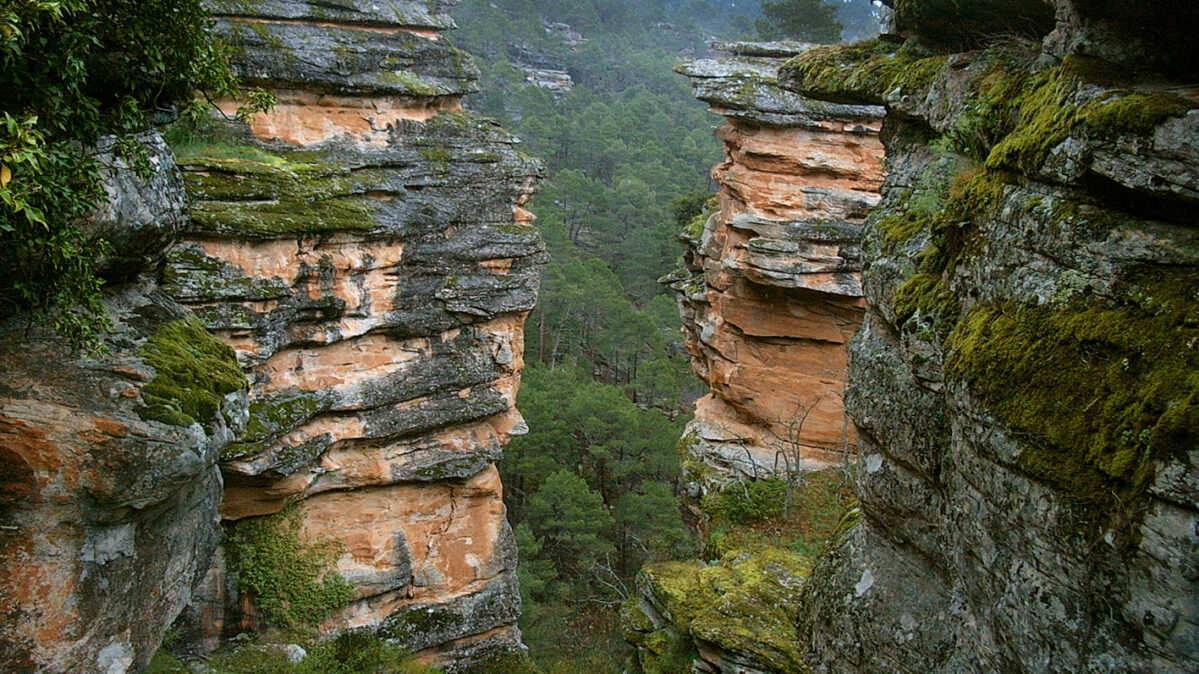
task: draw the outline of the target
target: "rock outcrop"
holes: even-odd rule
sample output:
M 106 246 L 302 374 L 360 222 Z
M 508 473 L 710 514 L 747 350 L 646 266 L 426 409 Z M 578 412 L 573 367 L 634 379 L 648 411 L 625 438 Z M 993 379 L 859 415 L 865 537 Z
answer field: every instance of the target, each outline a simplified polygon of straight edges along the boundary
M 250 380 L 249 425 L 220 456 L 226 483 L 223 513 L 231 536 L 190 623 L 207 641 L 260 623 L 315 619 L 324 634 L 364 627 L 393 638 L 426 660 L 456 666 L 520 647 L 514 549 L 495 464 L 507 439 L 525 428 L 513 405 L 522 367 L 523 320 L 535 304 L 543 247 L 524 204 L 540 166 L 516 150 L 516 140 L 491 122 L 461 112 L 460 97 L 476 88 L 474 63 L 439 35 L 452 24 L 439 2 L 213 2 L 218 31 L 234 47 L 234 68 L 243 81 L 275 92 L 279 104 L 243 123 L 222 121 L 176 144 L 190 205 L 190 223 L 167 257 L 163 286 L 235 351 Z M 287 585 L 283 558 L 260 554 L 263 540 L 328 557 L 329 567 L 309 575 L 306 588 Z
M 710 385 L 710 393 L 699 401 L 685 442 L 684 479 L 692 498 L 733 480 L 801 472 L 843 464 L 856 449 L 856 439 L 843 411 L 847 345 L 862 320 L 861 223 L 879 198 L 882 147 L 878 138 L 882 109 L 876 106 L 832 104 L 812 100 L 778 87 L 776 73 L 785 60 L 811 47 L 792 43 L 752 44 L 722 45 L 733 54 L 721 60 L 700 60 L 679 67 L 691 80 L 696 94 L 729 122 L 716 133 L 725 143 L 727 160 L 712 173 L 720 188 L 717 210 L 688 231 L 691 245 L 684 269 L 668 278 L 679 293 L 687 345 L 695 372 Z
M 814 672 L 1199 672 L 1199 379 L 1199 234 L 1193 217 L 1199 202 L 1199 100 L 1193 57 L 1163 43 L 1144 22 L 1163 15 L 1169 35 L 1199 26 L 1194 3 L 1164 1 L 1140 17 L 1134 4 L 1073 1 L 957 3 L 931 0 L 896 3 L 896 24 L 909 38 L 813 50 L 784 67 L 779 81 L 805 97 L 886 105 L 887 176 L 882 204 L 867 221 L 864 254 L 865 323 L 851 345 L 848 409 L 859 430 L 861 524 L 837 541 L 807 582 L 798 632 Z M 938 27 L 953 24 L 952 40 Z
M 220 538 L 221 478 L 217 458 L 247 421 L 246 381 L 231 349 L 211 336 L 188 312 L 157 287 L 154 265 L 183 222 L 183 193 L 172 155 L 156 132 L 140 134 L 153 170 L 145 180 L 109 152 L 110 138 L 98 150 L 111 200 L 85 227 L 90 237 L 107 241 L 112 252 L 97 266 L 110 281 L 122 281 L 103 297 L 112 328 L 102 339 L 106 352 L 90 357 L 73 352 L 49 330 L 20 315 L 0 322 L 0 512 L 0 669 L 7 672 L 97 672 L 115 674 L 140 670 L 149 662 L 168 626 L 193 598 L 193 586 L 204 576 Z

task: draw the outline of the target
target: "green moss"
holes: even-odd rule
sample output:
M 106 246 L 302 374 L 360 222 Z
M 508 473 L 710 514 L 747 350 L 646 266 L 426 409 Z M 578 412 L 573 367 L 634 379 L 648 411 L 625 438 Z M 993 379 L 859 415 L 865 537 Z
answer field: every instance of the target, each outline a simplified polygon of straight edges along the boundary
M 374 200 L 364 197 L 350 197 L 341 199 L 307 202 L 288 201 L 243 203 L 219 202 L 203 202 L 194 204 L 188 213 L 201 230 L 217 233 L 235 233 L 266 238 L 303 234 L 325 234 L 343 231 L 364 231 L 376 228 L 375 212 L 378 206 Z
M 1019 114 L 1020 123 L 993 147 L 985 163 L 991 168 L 1012 169 L 1030 175 L 1038 171 L 1052 150 L 1069 136 L 1078 118 L 1078 108 L 1070 102 L 1078 87 L 1078 80 L 1063 68 L 1059 67 L 1037 73 L 1026 79 L 1009 105 Z M 1010 81 L 1020 81 L 1014 75 Z
M 943 56 L 919 58 L 898 51 L 898 46 L 882 39 L 813 49 L 789 61 L 782 69 L 783 77 L 791 79 L 798 84 L 799 93 L 815 98 L 837 102 L 882 105 L 889 94 L 898 89 L 905 94 L 913 94 L 926 88 L 945 70 L 947 61 Z
M 715 197 L 708 201 L 702 211 L 687 222 L 681 231 L 681 235 L 687 239 L 694 241 L 698 241 L 702 236 L 705 226 L 718 207 Z
M 448 167 L 451 157 L 449 150 L 443 146 L 438 147 L 422 148 L 417 152 L 431 163 L 443 170 Z
M 376 74 L 376 78 L 381 82 L 393 86 L 402 87 L 408 95 L 422 97 L 432 97 L 448 93 L 444 90 L 423 80 L 413 72 L 405 70 L 385 71 Z
M 327 408 L 318 395 L 310 392 L 282 399 L 262 399 L 253 401 L 250 406 L 250 418 L 240 440 L 246 442 L 252 442 L 280 435 L 291 430 L 298 424 Z
M 677 561 L 651 564 L 644 567 L 639 575 L 639 581 L 650 589 L 658 605 L 665 609 L 666 617 L 679 629 L 685 631 L 698 614 L 707 608 L 721 596 L 736 588 L 739 582 L 738 576 L 729 568 L 719 565 L 704 566 L 698 562 L 687 562 Z
M 336 572 L 335 563 L 340 551 L 340 545 L 336 541 L 302 542 L 299 536 L 303 515 L 299 506 L 289 506 L 275 515 L 244 520 L 233 524 L 228 540 L 231 565 L 236 574 L 239 591 L 253 601 L 265 621 L 281 627 L 297 627 L 316 624 L 349 602 L 353 595 L 353 586 Z
M 1081 118 L 1093 132 L 1102 137 L 1109 138 L 1125 134 L 1145 136 L 1149 134 L 1158 126 L 1169 118 L 1183 115 L 1197 106 L 1192 102 L 1177 95 L 1161 93 L 1148 95 L 1135 93 L 1111 100 L 1107 99 L 1091 103 L 1083 107 Z
M 897 319 L 897 324 L 901 326 L 918 313 L 921 317 L 930 318 L 935 322 L 941 318 L 948 317 L 953 318 L 957 316 L 960 310 L 956 297 L 942 282 L 941 274 L 920 273 L 908 278 L 897 292 L 894 304 L 894 309 Z
M 1123 301 L 1101 306 L 1037 306 L 1006 303 L 977 306 L 962 320 L 949 338 L 949 371 L 966 380 L 990 404 L 1021 441 L 1020 465 L 1026 472 L 1055 486 L 1073 500 L 1086 525 L 1105 525 L 1139 501 L 1153 476 L 1155 462 L 1195 448 L 1199 437 L 1199 277 L 1181 272 L 1166 278 L 1148 277 L 1130 285 Z
M 219 411 L 226 395 L 247 388 L 247 382 L 231 348 L 218 340 L 195 318 L 171 322 L 161 327 L 141 349 L 142 358 L 157 371 L 154 379 L 143 387 L 141 393 L 147 407 L 138 412 L 143 419 L 183 426 L 199 423 L 205 424 L 213 420 Z
M 672 624 L 675 634 L 687 634 L 730 651 L 747 653 L 770 667 L 772 671 L 796 673 L 805 671 L 800 647 L 795 637 L 794 625 L 799 609 L 799 588 L 811 568 L 810 559 L 783 549 L 762 549 L 751 553 L 738 551 L 727 554 L 717 563 L 705 566 L 698 563 L 675 562 L 646 566 L 640 578 L 641 586 L 648 587 Z M 642 628 L 641 647 L 660 658 L 647 658 L 662 671 L 685 671 L 660 667 L 662 660 L 675 659 L 678 654 L 687 654 L 686 662 L 690 661 L 690 645 L 687 640 L 675 639 L 666 629 L 648 633 Z
M 180 164 L 184 169 L 184 184 L 192 203 L 189 212 L 199 230 L 221 233 L 232 233 L 269 238 L 279 236 L 369 230 L 377 225 L 374 215 L 380 203 L 364 195 L 385 188 L 387 176 L 378 171 L 355 171 L 325 161 L 319 153 L 309 152 L 274 153 L 248 142 L 231 138 L 227 130 L 213 137 L 179 142 L 177 149 Z

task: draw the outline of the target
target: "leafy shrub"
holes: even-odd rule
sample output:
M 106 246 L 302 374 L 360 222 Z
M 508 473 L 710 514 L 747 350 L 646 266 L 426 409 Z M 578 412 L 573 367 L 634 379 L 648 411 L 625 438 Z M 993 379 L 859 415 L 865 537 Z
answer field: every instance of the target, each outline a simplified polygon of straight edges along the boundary
M 751 524 L 782 518 L 787 495 L 788 485 L 784 480 L 772 477 L 766 479 L 732 483 L 726 486 L 719 492 L 705 497 L 703 506 L 705 511 L 715 520 L 737 524 Z
M 294 627 L 315 624 L 348 603 L 353 594 L 353 585 L 336 573 L 335 562 L 339 551 L 336 541 L 304 542 L 298 537 L 303 513 L 298 507 L 290 506 L 277 514 L 240 522 L 234 526 L 229 546 L 240 592 L 250 596 L 267 622 L 284 627 Z
M 0 316 L 30 309 L 52 319 L 59 332 L 78 346 L 96 347 L 96 333 L 106 325 L 99 297 L 102 281 L 96 277 L 93 264 L 103 245 L 89 240 L 80 231 L 79 222 L 106 199 L 98 164 L 88 149 L 103 135 L 117 134 L 117 151 L 134 166 L 149 171 L 144 149 L 132 139 L 131 133 L 147 128 L 178 103 L 188 115 L 198 114 L 191 92 L 198 87 L 218 96 L 236 96 L 236 83 L 228 69 L 225 45 L 212 41 L 205 30 L 209 20 L 200 0 L 50 0 L 0 3 L 0 118 L 0 246 L 5 252 L 5 266 L 0 275 Z M 257 94 L 258 105 L 270 102 Z

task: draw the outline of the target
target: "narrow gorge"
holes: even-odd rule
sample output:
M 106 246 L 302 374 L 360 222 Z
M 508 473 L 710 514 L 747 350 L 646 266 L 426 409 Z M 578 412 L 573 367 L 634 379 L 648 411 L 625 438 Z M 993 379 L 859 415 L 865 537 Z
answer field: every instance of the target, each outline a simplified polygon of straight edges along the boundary
M 1195 0 L 813 0 L 676 2 L 665 0 L 64 0 L 0 6 L 0 86 L 14 89 L 0 112 L 0 351 L 0 672 L 45 674 L 539 674 L 1198 673 L 1199 667 L 1199 67 Z

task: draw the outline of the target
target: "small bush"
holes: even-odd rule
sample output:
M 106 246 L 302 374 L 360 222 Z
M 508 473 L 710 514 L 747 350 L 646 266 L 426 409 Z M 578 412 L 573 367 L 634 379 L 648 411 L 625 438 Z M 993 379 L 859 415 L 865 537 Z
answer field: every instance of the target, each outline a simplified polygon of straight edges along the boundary
M 766 479 L 734 483 L 726 486 L 719 493 L 705 497 L 704 510 L 715 520 L 737 524 L 752 524 L 782 518 L 788 487 L 786 482 L 778 478 Z

